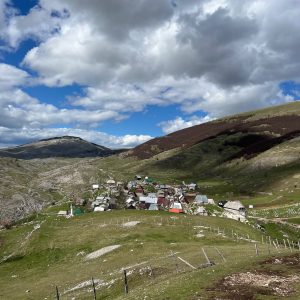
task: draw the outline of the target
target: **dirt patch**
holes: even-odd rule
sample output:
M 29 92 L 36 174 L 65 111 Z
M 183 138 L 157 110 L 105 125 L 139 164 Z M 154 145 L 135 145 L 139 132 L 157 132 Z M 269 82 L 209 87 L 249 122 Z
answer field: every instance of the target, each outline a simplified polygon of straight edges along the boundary
M 252 272 L 238 273 L 227 276 L 220 281 L 212 288 L 207 290 L 211 291 L 220 292 L 224 293 L 224 297 L 222 294 L 222 299 L 231 299 L 235 300 L 252 299 L 257 299 L 257 295 L 268 295 L 284 297 L 289 295 L 294 292 L 293 283 L 299 282 L 300 278 L 298 275 L 291 275 L 287 276 L 277 275 L 272 274 L 272 272 L 262 272 L 254 271 Z
M 300 255 L 299 253 L 291 255 L 282 257 L 271 258 L 262 262 L 261 265 L 269 265 L 267 264 L 276 265 L 283 265 L 299 269 L 300 271 Z

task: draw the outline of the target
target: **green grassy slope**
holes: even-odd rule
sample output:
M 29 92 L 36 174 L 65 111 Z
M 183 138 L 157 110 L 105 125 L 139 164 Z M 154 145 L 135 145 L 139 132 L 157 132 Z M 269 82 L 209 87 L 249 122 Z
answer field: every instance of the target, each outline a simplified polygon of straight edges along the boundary
M 127 268 L 130 292 L 129 299 L 143 299 L 145 295 L 150 299 L 193 299 L 195 293 L 214 295 L 214 291 L 207 293 L 206 289 L 226 274 L 245 270 L 250 264 L 257 265 L 259 261 L 269 256 L 268 247 L 266 243 L 268 233 L 264 234 L 248 225 L 236 221 L 213 217 L 188 217 L 184 215 L 179 216 L 167 213 L 136 211 L 116 211 L 104 213 L 91 213 L 70 219 L 58 218 L 52 214 L 39 215 L 33 222 L 12 229 L 0 232 L 0 299 L 53 299 L 55 295 L 55 286 L 57 285 L 62 295 L 62 299 L 92 299 L 91 286 L 71 290 L 92 277 L 102 282 L 97 284 L 98 299 L 124 298 L 122 269 Z M 110 245 L 122 245 L 119 249 L 89 261 L 84 260 L 86 255 L 94 251 Z M 197 268 L 206 263 L 202 248 L 204 248 L 208 256 L 216 265 L 210 268 L 195 270 L 170 254 L 174 253 Z M 271 255 L 287 254 L 289 250 L 281 246 L 279 254 L 274 247 L 270 247 Z M 254 244 L 249 240 L 257 240 L 260 256 L 256 256 Z M 134 227 L 123 227 L 129 221 L 141 221 Z M 224 255 L 226 261 L 219 255 L 215 247 Z M 33 229 L 40 223 L 40 228 Z M 300 238 L 299 234 L 294 239 Z

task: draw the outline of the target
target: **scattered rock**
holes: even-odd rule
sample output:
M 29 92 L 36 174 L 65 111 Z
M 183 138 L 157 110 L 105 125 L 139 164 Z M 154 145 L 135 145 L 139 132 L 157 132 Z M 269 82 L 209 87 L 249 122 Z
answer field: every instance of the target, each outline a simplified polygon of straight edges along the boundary
M 140 223 L 142 222 L 138 221 L 131 221 L 126 223 L 125 223 L 121 226 L 126 227 L 133 227 L 139 224 Z
M 201 233 L 199 233 L 195 235 L 197 236 L 195 237 L 200 238 L 205 237 L 205 235 Z
M 85 257 L 85 260 L 90 260 L 96 258 L 97 258 L 106 254 L 114 250 L 119 248 L 120 247 L 122 246 L 120 245 L 111 245 L 113 246 L 108 246 L 100 249 L 89 254 Z

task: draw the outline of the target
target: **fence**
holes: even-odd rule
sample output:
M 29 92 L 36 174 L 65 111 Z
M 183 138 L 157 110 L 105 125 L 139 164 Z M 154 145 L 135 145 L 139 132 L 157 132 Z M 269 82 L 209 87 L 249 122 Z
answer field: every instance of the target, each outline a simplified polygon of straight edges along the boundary
M 197 251 L 189 251 L 189 250 L 177 252 L 170 250 L 169 253 L 163 253 L 158 257 L 144 261 L 134 261 L 132 265 L 127 266 L 114 270 L 108 274 L 101 275 L 101 279 L 95 274 L 91 274 L 91 278 L 86 278 L 81 282 L 69 288 L 61 288 L 56 286 L 52 293 L 51 298 L 63 300 L 84 297 L 84 299 L 111 298 L 118 296 L 122 293 L 130 293 L 131 289 L 140 286 L 145 287 L 152 284 L 156 280 L 166 280 L 170 275 L 196 271 L 205 268 L 209 268 L 215 265 L 227 264 L 247 258 L 259 256 L 264 257 L 275 254 L 284 253 L 288 253 L 300 250 L 300 242 L 291 241 L 287 239 L 280 240 L 258 233 L 252 236 L 246 233 L 246 230 L 231 229 L 207 225 L 204 218 L 191 218 L 182 216 L 178 217 L 165 216 L 134 217 L 112 219 L 103 221 L 102 226 L 125 226 L 130 222 L 134 221 L 153 226 L 186 226 L 187 230 L 199 229 L 206 235 L 217 236 L 221 238 L 225 238 L 231 241 L 230 245 L 201 245 Z M 232 242 L 237 243 L 238 247 L 234 246 Z

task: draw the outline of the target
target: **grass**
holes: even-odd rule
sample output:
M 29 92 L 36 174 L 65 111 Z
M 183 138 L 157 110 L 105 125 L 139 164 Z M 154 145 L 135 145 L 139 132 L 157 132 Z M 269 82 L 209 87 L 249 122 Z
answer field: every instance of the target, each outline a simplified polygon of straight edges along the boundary
M 51 215 L 39 215 L 34 222 L 41 223 L 41 228 L 33 232 L 31 236 L 27 238 L 29 234 L 34 228 L 34 224 L 25 224 L 6 231 L 1 232 L 0 238 L 3 242 L 0 249 L 0 258 L 13 254 L 10 258 L 0 264 L 0 296 L 4 299 L 40 299 L 51 296 L 56 284 L 63 291 L 94 276 L 109 280 L 109 274 L 136 263 L 155 259 L 169 254 L 171 250 L 175 252 L 182 252 L 184 257 L 192 263 L 206 262 L 200 254 L 201 247 L 206 247 L 210 256 L 217 258 L 213 247 L 218 246 L 227 256 L 234 250 L 242 258 L 249 244 L 240 240 L 238 244 L 231 236 L 233 230 L 241 236 L 249 236 L 253 239 L 261 240 L 261 233 L 249 226 L 232 220 L 212 217 L 189 217 L 182 215 L 178 216 L 167 213 L 136 211 L 115 211 L 102 214 L 91 213 L 70 219 L 59 218 Z M 77 254 L 82 252 L 89 253 L 106 246 L 120 244 L 121 248 L 100 258 L 90 262 L 85 262 L 82 256 Z M 108 298 L 122 296 L 122 291 L 116 282 L 111 291 L 104 289 Z M 199 229 L 193 225 L 200 225 L 215 228 L 214 232 L 204 228 L 205 236 L 201 239 L 195 237 Z M 142 223 L 133 228 L 128 229 L 121 227 L 121 222 L 126 222 L 132 220 L 141 220 Z M 217 233 L 217 227 L 224 229 L 227 233 L 227 238 L 220 238 Z M 164 259 L 157 264 L 153 260 L 153 265 L 157 268 L 164 266 Z M 254 254 L 254 249 L 252 244 L 249 253 Z M 78 299 L 86 299 L 79 292 Z M 169 272 L 174 273 L 174 264 Z M 25 290 L 31 290 L 27 295 Z M 19 245 L 18 249 L 14 245 Z M 159 225 L 162 221 L 163 225 Z
M 223 262 L 213 247 L 217 247 L 228 257 L 233 254 L 238 265 L 243 262 L 245 257 L 251 257 L 256 261 L 254 245 L 242 240 L 237 243 L 232 236 L 232 230 L 241 236 L 260 241 L 262 233 L 250 226 L 231 220 L 213 217 L 197 217 L 159 212 L 131 211 L 113 211 L 105 213 L 91 213 L 70 219 L 58 218 L 50 214 L 40 215 L 30 224 L 24 224 L 0 233 L 2 244 L 0 250 L 0 259 L 11 254 L 10 258 L 0 264 L 0 298 L 7 299 L 41 299 L 53 297 L 54 286 L 58 284 L 60 291 L 65 291 L 79 283 L 89 279 L 93 276 L 108 281 L 113 279 L 117 281 L 109 289 L 105 288 L 98 290 L 104 300 L 123 296 L 122 282 L 119 275 L 122 268 L 146 261 L 151 263 L 157 274 L 156 285 L 160 286 L 160 278 L 168 282 L 168 278 L 181 281 L 187 274 L 189 267 L 180 262 L 180 268 L 184 271 L 177 275 L 172 258 L 161 258 L 168 256 L 171 250 L 175 252 L 181 252 L 182 257 L 191 263 L 197 265 L 205 262 L 205 258 L 201 253 L 201 248 L 205 247 L 210 258 L 219 263 Z M 106 246 L 120 244 L 121 248 L 100 258 L 87 262 L 83 260 L 82 252 L 89 253 Z M 130 279 L 138 296 L 139 288 L 148 282 L 146 274 L 144 279 Z M 129 220 L 141 220 L 141 224 L 133 228 L 125 228 L 120 225 Z M 78 299 L 87 299 L 87 291 L 83 289 L 69 294 L 74 296 Z M 215 268 L 223 272 L 230 270 L 230 265 L 222 265 Z M 33 232 L 31 236 L 27 238 L 29 233 L 33 230 L 36 222 L 41 223 L 41 228 Z M 219 236 L 216 229 L 225 230 L 226 237 Z M 203 229 L 204 238 L 197 238 L 196 234 Z M 173 299 L 173 293 L 165 292 Z M 193 226 L 205 226 L 206 228 Z M 181 284 L 183 290 L 185 285 Z
M 291 218 L 287 219 L 284 219 L 284 221 L 294 224 L 300 224 L 300 218 Z

